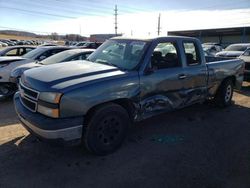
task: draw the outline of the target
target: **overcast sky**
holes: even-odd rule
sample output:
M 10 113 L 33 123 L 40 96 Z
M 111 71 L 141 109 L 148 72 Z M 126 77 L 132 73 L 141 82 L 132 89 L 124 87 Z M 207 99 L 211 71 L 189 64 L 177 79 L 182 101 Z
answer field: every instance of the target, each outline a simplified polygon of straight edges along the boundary
M 114 33 L 114 8 L 116 3 L 118 7 L 118 32 L 128 35 L 156 35 L 157 29 L 157 21 L 159 13 L 161 13 L 161 34 L 166 35 L 167 31 L 197 29 L 216 28 L 250 26 L 250 0 L 209 0 L 205 1 L 199 0 L 159 0 L 155 1 L 149 0 L 125 0 L 121 1 L 115 0 L 91 0 L 91 1 L 77 0 L 0 0 L 0 29 L 14 29 L 27 31 L 44 34 L 55 32 L 61 34 L 72 33 L 84 35 L 104 33 Z

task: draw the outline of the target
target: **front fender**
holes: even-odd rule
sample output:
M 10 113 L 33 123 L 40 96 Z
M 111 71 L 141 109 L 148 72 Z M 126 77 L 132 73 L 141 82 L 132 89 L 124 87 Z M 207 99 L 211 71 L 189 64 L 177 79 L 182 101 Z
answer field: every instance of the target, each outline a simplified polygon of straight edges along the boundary
M 111 78 L 108 80 L 103 80 L 96 83 L 91 84 L 69 91 L 62 96 L 60 103 L 60 117 L 70 117 L 74 116 L 85 115 L 88 111 L 88 110 L 97 105 L 107 102 L 119 99 L 130 99 L 135 100 L 138 98 L 140 90 L 139 85 L 139 79 L 137 71 L 136 73 L 132 73 L 123 77 L 115 78 Z

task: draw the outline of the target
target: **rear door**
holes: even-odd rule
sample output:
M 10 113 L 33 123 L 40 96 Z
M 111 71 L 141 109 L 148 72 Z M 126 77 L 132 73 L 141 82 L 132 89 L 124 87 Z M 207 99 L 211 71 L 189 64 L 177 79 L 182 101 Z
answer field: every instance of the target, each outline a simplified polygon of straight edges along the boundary
M 184 70 L 182 66 L 179 46 L 175 40 L 171 39 L 165 39 L 157 42 L 150 48 L 149 52 L 151 55 L 150 62 L 148 62 L 148 66 L 144 72 L 140 77 L 140 87 L 141 91 L 140 96 L 140 103 L 143 117 L 148 116 L 165 111 L 169 111 L 178 108 L 182 106 L 184 100 L 181 92 L 183 89 L 183 84 L 184 80 L 181 78 L 184 74 Z
M 183 76 L 185 95 L 186 96 L 185 105 L 189 105 L 205 99 L 207 94 L 207 79 L 208 77 L 207 72 L 207 67 L 203 58 L 202 55 L 199 50 L 200 49 L 198 42 L 194 40 L 185 40 L 187 41 L 183 41 L 183 46 L 186 59 L 186 62 L 184 68 L 184 74 Z

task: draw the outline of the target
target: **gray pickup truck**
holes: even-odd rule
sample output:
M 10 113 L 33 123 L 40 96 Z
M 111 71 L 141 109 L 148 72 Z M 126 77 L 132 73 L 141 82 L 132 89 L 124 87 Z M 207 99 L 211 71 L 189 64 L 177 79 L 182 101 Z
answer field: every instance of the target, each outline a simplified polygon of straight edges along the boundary
M 21 78 L 19 90 L 14 97 L 16 111 L 23 126 L 31 133 L 45 140 L 53 140 L 74 143 L 81 140 L 91 152 L 101 155 L 110 153 L 119 147 L 124 139 L 129 126 L 132 122 L 141 120 L 161 113 L 178 109 L 197 103 L 201 103 L 206 100 L 213 100 L 220 106 L 230 106 L 234 88 L 240 89 L 243 80 L 244 62 L 238 59 L 232 60 L 220 60 L 213 59 L 214 62 L 206 62 L 200 42 L 196 38 L 180 37 L 163 37 L 151 39 L 133 39 L 120 37 L 111 39 L 107 41 L 88 57 L 88 61 L 82 61 L 68 62 L 25 71 Z

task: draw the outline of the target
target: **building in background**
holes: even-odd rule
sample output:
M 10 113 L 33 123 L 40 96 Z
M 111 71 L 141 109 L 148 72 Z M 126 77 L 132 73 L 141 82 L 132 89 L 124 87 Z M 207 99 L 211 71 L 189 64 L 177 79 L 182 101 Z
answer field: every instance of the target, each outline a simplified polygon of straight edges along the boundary
M 200 39 L 202 43 L 209 42 L 218 43 L 222 45 L 224 47 L 230 44 L 237 43 L 250 43 L 250 27 L 236 27 L 234 28 L 228 28 L 208 29 L 195 30 L 177 31 L 169 31 L 168 34 L 169 35 L 187 36 L 192 37 L 196 37 Z
M 122 36 L 122 34 L 116 34 L 118 35 L 114 34 L 94 34 L 90 35 L 89 41 L 94 42 L 103 42 L 108 39 L 116 36 Z

